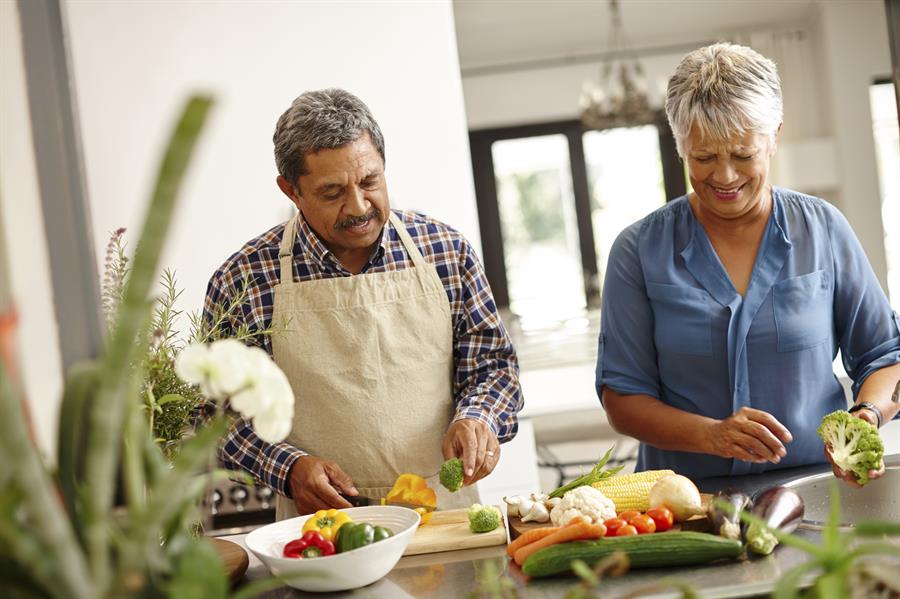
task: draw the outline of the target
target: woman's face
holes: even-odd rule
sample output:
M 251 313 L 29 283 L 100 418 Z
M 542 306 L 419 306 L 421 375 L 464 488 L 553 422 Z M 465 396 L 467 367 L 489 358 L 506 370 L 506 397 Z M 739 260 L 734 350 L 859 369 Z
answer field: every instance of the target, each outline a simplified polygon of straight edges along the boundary
M 694 126 L 684 146 L 690 180 L 702 210 L 720 218 L 729 220 L 752 214 L 758 210 L 766 207 L 768 169 L 776 147 L 772 136 L 757 132 L 750 132 L 724 140 L 704 138 Z

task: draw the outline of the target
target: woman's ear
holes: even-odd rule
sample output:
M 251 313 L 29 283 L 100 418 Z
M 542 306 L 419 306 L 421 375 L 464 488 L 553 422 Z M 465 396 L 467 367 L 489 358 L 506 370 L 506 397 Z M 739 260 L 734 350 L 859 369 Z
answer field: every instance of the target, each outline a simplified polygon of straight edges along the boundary
M 780 133 L 783 127 L 783 121 L 778 126 L 772 137 L 772 144 L 770 152 L 770 156 L 774 155 L 777 148 L 778 142 L 780 135 Z

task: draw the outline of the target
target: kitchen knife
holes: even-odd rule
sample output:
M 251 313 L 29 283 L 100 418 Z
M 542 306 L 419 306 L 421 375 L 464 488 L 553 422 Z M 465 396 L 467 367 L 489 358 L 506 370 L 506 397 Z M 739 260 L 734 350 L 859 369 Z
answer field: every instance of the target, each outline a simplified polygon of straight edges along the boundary
M 342 498 L 349 502 L 353 507 L 357 507 L 375 505 L 390 505 L 409 508 L 410 509 L 422 509 L 427 512 L 431 512 L 435 510 L 434 506 L 394 501 L 383 501 L 382 499 L 372 498 L 360 495 L 352 496 L 344 494 L 340 494 Z

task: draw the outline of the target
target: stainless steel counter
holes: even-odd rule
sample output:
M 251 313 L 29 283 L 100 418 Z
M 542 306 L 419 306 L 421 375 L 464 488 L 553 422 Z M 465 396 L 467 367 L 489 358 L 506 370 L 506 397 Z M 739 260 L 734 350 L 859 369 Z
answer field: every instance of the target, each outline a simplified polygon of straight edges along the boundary
M 528 581 L 506 556 L 504 546 L 406 557 L 383 579 L 364 588 L 342 593 L 323 594 L 305 593 L 287 587 L 263 595 L 268 599 L 307 597 L 394 599 L 418 598 L 427 599 L 464 599 L 479 588 L 479 581 L 494 579 L 502 572 L 512 581 L 522 597 L 540 599 L 561 598 L 578 580 L 573 577 L 560 577 Z M 640 588 L 656 584 L 664 578 L 675 578 L 690 585 L 703 597 L 746 597 L 769 594 L 784 571 L 807 560 L 805 553 L 780 545 L 772 555 L 699 567 L 636 570 L 621 577 L 604 580 L 603 589 L 610 597 L 619 597 Z M 764 488 L 828 470 L 828 466 L 817 466 L 780 470 L 752 476 L 703 480 L 697 482 L 702 491 L 709 492 L 732 486 L 752 494 Z M 265 568 L 251 555 L 251 564 L 246 577 L 251 580 L 268 576 Z M 801 528 L 796 534 L 815 542 L 820 535 L 816 530 Z M 681 596 L 676 590 L 662 590 L 645 596 L 658 598 Z M 886 459 L 888 465 L 900 465 L 900 454 Z M 240 544 L 243 536 L 229 537 Z

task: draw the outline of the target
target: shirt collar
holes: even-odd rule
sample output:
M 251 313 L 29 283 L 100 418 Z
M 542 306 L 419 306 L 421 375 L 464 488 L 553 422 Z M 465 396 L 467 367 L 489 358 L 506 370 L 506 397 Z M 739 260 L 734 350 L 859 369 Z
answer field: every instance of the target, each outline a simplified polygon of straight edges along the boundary
M 296 217 L 298 222 L 297 229 L 297 237 L 294 242 L 294 255 L 304 254 L 322 267 L 333 266 L 343 268 L 336 257 L 309 225 L 302 213 L 298 212 Z M 391 236 L 385 232 L 392 226 L 389 217 L 380 234 L 379 242 L 375 246 L 362 272 L 364 272 L 374 264 L 381 260 L 387 251 L 387 246 Z

